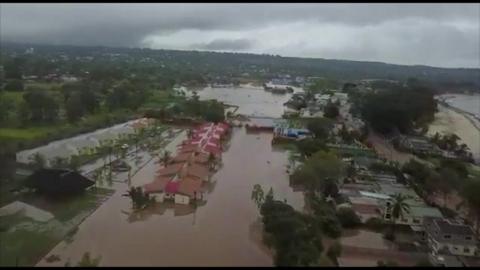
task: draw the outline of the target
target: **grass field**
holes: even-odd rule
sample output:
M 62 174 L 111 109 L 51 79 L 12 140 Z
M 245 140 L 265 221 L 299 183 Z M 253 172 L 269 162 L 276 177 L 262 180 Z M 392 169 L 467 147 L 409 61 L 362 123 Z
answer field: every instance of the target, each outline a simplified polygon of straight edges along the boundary
M 33 82 L 31 83 L 26 83 L 25 85 L 25 89 L 29 88 L 30 87 L 42 88 L 46 90 L 49 90 L 60 89 L 61 87 L 64 83 L 50 82 Z
M 36 127 L 20 128 L 0 128 L 0 139 L 4 138 L 8 139 L 31 140 L 46 136 L 49 134 L 54 133 L 59 130 L 59 128 L 67 126 L 64 124 L 59 124 L 55 125 L 41 126 Z

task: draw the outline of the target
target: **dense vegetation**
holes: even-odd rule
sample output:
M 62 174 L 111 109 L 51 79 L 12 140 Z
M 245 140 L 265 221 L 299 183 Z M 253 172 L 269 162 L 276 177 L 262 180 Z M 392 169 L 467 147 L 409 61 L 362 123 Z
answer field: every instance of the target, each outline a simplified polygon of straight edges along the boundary
M 382 133 L 398 132 L 405 133 L 410 133 L 413 129 L 420 128 L 424 128 L 429 122 L 433 120 L 436 109 L 436 102 L 433 97 L 435 92 L 429 88 L 420 86 L 412 85 L 402 86 L 398 84 L 393 87 L 388 87 L 387 89 L 379 90 L 373 93 L 367 94 L 361 107 L 361 113 L 364 119 L 368 121 L 372 128 Z
M 33 47 L 36 53 L 47 57 L 39 57 L 27 65 L 28 71 L 24 74 L 47 74 L 56 70 L 59 63 L 64 70 L 75 76 L 83 75 L 84 71 L 89 71 L 92 78 L 107 76 L 114 78 L 121 78 L 138 70 L 137 76 L 149 77 L 149 74 L 159 74 L 157 84 L 172 85 L 181 81 L 187 81 L 198 84 L 221 77 L 239 77 L 266 78 L 279 73 L 286 73 L 296 76 L 321 76 L 341 80 L 352 80 L 370 78 L 406 81 L 410 76 L 434 83 L 438 89 L 453 90 L 471 89 L 477 92 L 480 85 L 480 69 L 455 69 L 437 68 L 425 66 L 409 66 L 395 65 L 376 62 L 371 62 L 283 57 L 271 55 L 261 55 L 242 53 L 220 53 L 208 52 L 118 48 L 96 47 L 61 46 L 16 44 L 3 42 L 2 47 L 3 59 L 2 63 L 6 68 L 10 76 L 18 75 L 17 71 L 7 68 L 12 59 L 8 56 L 14 52 L 18 54 L 24 53 L 27 48 Z M 53 57 L 57 57 L 56 62 L 48 61 Z M 24 60 L 17 60 L 23 64 Z

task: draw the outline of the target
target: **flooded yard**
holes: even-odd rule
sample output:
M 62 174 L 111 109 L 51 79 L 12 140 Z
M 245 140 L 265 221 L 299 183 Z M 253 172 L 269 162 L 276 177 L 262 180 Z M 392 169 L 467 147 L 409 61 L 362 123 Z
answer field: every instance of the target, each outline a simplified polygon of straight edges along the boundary
M 70 243 L 62 242 L 47 255 L 60 255 L 61 261 L 48 264 L 44 259 L 37 265 L 64 265 L 65 261 L 78 262 L 85 252 L 89 252 L 93 256 L 103 256 L 100 265 L 110 266 L 272 266 L 272 259 L 267 250 L 258 243 L 258 237 L 252 237 L 254 224 L 258 217 L 258 210 L 250 198 L 251 192 L 254 184 L 260 184 L 266 189 L 273 187 L 276 198 L 285 199 L 297 209 L 302 209 L 304 203 L 302 193 L 292 191 L 288 184 L 288 177 L 285 167 L 288 163 L 287 153 L 279 151 L 272 151 L 271 143 L 272 133 L 248 134 L 242 129 L 234 129 L 229 149 L 223 154 L 223 167 L 213 176 L 214 188 L 208 196 L 206 205 L 199 207 L 195 211 L 187 206 L 154 207 L 136 218 L 131 215 L 131 199 L 121 196 L 128 187 L 121 188 L 80 226 Z M 132 185 L 142 184 L 153 179 L 156 166 L 155 159 L 150 162 L 132 178 Z

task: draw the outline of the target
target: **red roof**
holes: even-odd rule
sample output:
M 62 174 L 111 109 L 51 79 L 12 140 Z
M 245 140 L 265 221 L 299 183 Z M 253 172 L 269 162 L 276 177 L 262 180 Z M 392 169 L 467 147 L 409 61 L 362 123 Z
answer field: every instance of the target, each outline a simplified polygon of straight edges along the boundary
M 217 147 L 210 145 L 207 144 L 204 148 L 205 151 L 209 153 L 212 153 L 217 155 L 221 154 L 222 150 L 218 147 Z
M 210 173 L 208 168 L 205 166 L 200 165 L 195 163 L 193 163 L 188 167 L 187 172 L 188 175 L 194 176 L 203 180 L 207 180 L 208 178 Z
M 175 163 L 179 163 L 188 161 L 192 156 L 192 153 L 190 152 L 182 152 L 178 154 L 171 160 Z
M 186 177 L 179 181 L 178 190 L 177 188 L 178 193 L 181 193 L 190 197 L 192 197 L 197 193 L 201 192 L 202 182 L 203 181 L 199 180 L 189 177 Z
M 208 143 L 210 144 L 214 144 L 218 146 L 219 148 L 220 144 L 220 140 L 218 139 L 216 139 L 212 137 L 210 137 Z
M 231 127 L 226 123 L 224 122 L 221 122 L 216 125 L 219 126 L 225 129 L 226 130 L 227 130 Z
M 184 165 L 186 163 L 177 163 L 175 164 L 170 164 L 165 167 L 162 168 L 156 171 L 159 176 L 165 176 L 177 174 L 181 169 Z
M 169 181 L 166 186 L 165 188 L 165 192 L 168 193 L 176 193 L 178 192 L 178 188 L 180 183 L 179 181 Z
M 143 186 L 146 193 L 160 192 L 164 191 L 166 185 L 170 179 L 169 177 L 157 177 L 154 181 Z
M 180 151 L 183 152 L 190 152 L 197 151 L 198 149 L 198 145 L 191 144 L 187 144 L 182 146 L 181 147 Z

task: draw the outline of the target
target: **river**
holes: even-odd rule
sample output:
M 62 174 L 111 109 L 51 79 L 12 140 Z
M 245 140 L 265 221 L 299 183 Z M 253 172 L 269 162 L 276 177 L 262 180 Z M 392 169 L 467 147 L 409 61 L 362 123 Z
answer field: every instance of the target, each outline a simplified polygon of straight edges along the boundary
M 302 210 L 305 204 L 302 192 L 294 192 L 288 183 L 288 175 L 286 171 L 289 156 L 284 151 L 272 149 L 271 140 L 273 135 L 269 133 L 246 133 L 245 128 L 234 128 L 229 147 L 222 155 L 223 167 L 213 176 L 211 188 L 206 204 L 194 210 L 189 206 L 159 204 L 139 214 L 131 215 L 131 199 L 122 196 L 128 185 L 119 186 L 115 194 L 82 223 L 72 241 L 59 243 L 46 257 L 54 254 L 60 256 L 61 260 L 54 263 L 48 263 L 43 259 L 37 266 L 61 266 L 68 260 L 75 264 L 86 251 L 95 257 L 102 256 L 100 266 L 272 266 L 271 255 L 261 242 L 256 224 L 259 216 L 258 210 L 250 197 L 254 184 L 261 184 L 266 192 L 272 186 L 276 198 L 286 201 L 298 210 Z M 259 100 L 273 94 L 257 90 L 250 90 L 256 105 L 252 106 L 244 105 L 242 98 L 249 98 L 249 90 L 241 89 L 242 93 L 229 92 L 223 96 L 225 102 L 235 101 L 246 114 L 251 114 L 252 110 L 274 118 L 283 108 L 281 101 L 287 98 L 283 96 L 275 97 L 276 102 L 266 101 L 262 104 Z M 140 185 L 153 180 L 155 170 L 159 167 L 153 159 L 132 178 L 132 185 Z M 217 93 L 221 89 L 206 90 Z M 232 95 L 240 99 L 231 99 Z M 205 91 L 201 96 L 208 96 Z

